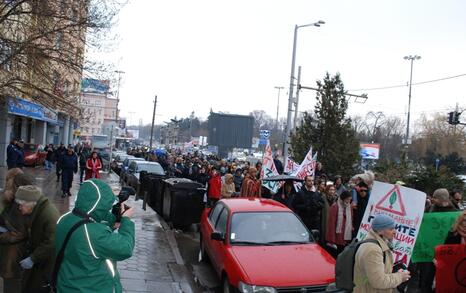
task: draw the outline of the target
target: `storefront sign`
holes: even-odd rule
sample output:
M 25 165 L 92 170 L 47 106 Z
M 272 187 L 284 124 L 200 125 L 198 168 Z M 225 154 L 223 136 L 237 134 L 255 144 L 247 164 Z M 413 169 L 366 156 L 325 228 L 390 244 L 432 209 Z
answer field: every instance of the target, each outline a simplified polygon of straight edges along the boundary
M 44 115 L 44 111 L 42 106 L 33 103 L 20 98 L 10 98 L 8 102 L 8 113 L 13 114 L 43 120 Z
M 58 119 L 58 114 L 55 112 L 47 108 L 44 108 L 44 115 L 43 120 L 51 123 L 56 124 Z
M 395 185 L 375 181 L 370 197 L 360 228 L 357 235 L 358 240 L 363 240 L 366 236 L 371 227 L 371 220 L 378 214 L 384 214 L 392 217 L 396 223 L 396 234 L 392 243 L 395 262 L 401 261 L 408 266 L 416 241 L 423 216 L 426 197 L 426 194 L 417 190 Z
M 427 213 L 424 215 L 420 229 L 418 238 L 415 245 L 412 259 L 414 263 L 423 262 L 433 262 L 435 246 L 443 244 L 448 234 L 460 213 L 461 212 L 442 212 L 440 213 Z
M 458 244 L 456 245 L 440 245 L 435 248 L 435 258 L 437 262 L 436 269 L 436 285 L 435 292 L 439 293 L 462 292 L 466 292 L 466 245 L 462 244 Z

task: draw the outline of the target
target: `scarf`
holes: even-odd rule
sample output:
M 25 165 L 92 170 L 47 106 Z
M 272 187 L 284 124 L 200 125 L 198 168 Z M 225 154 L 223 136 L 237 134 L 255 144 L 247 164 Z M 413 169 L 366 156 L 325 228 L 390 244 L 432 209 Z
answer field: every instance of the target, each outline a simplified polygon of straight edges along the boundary
M 352 238 L 352 225 L 351 212 L 351 208 L 349 204 L 347 206 L 339 197 L 338 200 L 338 215 L 337 220 L 336 233 L 341 234 L 343 231 L 343 218 L 344 212 L 345 210 L 346 218 L 344 232 L 344 240 L 346 240 L 350 241 Z

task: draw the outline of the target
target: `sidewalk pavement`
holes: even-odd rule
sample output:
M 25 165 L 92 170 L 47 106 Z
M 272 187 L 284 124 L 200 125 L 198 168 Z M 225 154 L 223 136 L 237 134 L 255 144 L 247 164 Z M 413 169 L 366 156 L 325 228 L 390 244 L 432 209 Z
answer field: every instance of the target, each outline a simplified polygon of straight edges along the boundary
M 133 256 L 129 259 L 118 263 L 118 267 L 124 292 L 132 293 L 137 292 L 153 292 L 159 293 L 181 292 L 192 293 L 202 292 L 196 285 L 192 274 L 185 264 L 179 251 L 173 232 L 163 220 L 149 207 L 146 211 L 142 210 L 142 200 L 134 201 L 133 197 L 127 201 L 127 205 L 135 207 L 134 219 L 136 232 L 136 242 Z M 25 168 L 24 171 L 33 175 L 46 196 L 54 203 L 62 214 L 73 208 L 76 195 L 79 189 L 79 178 L 75 176 L 71 192 L 73 197 L 61 199 L 60 184 L 56 182 L 55 171 L 45 171 L 40 167 L 36 168 Z M 114 174 L 104 174 L 101 179 L 111 185 L 118 184 L 118 177 Z M 3 189 L 6 170 L 0 167 L 0 185 Z M 3 282 L 0 282 L 0 292 L 3 292 Z

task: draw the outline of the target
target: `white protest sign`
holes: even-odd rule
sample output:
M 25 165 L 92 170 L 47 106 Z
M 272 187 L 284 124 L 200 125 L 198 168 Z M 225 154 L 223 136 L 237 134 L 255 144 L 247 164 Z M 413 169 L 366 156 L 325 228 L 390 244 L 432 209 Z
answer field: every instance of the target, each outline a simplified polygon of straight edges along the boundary
M 408 266 L 411 257 L 422 220 L 425 206 L 426 194 L 420 191 L 400 186 L 375 181 L 371 192 L 369 201 L 360 227 L 357 236 L 358 240 L 363 240 L 366 236 L 371 227 L 371 220 L 378 214 L 385 214 L 392 217 L 396 223 L 396 234 L 392 243 L 395 262 L 401 261 Z
M 298 171 L 300 167 L 300 165 L 295 162 L 290 158 L 288 158 L 287 163 L 285 166 L 284 172 L 288 174 L 291 174 Z
M 267 139 L 267 144 L 265 149 L 265 153 L 263 159 L 261 174 L 261 178 L 264 179 L 273 176 L 279 175 L 274 163 L 273 158 L 272 150 L 270 146 L 270 143 Z M 276 193 L 280 187 L 280 182 L 278 181 L 263 181 L 262 185 L 270 190 L 274 193 Z
M 301 179 L 305 179 L 307 177 L 305 176 L 310 176 L 314 179 L 315 170 L 317 159 L 317 152 L 313 157 L 312 152 L 312 147 L 311 147 L 305 158 L 298 168 L 292 175 L 293 175 Z M 301 187 L 303 185 L 299 182 L 295 182 L 294 185 L 297 192 Z

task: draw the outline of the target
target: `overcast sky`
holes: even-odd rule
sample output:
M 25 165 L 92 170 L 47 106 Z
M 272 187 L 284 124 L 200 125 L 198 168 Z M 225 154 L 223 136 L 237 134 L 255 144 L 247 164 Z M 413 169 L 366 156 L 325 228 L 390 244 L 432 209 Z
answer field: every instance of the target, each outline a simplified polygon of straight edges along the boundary
M 193 110 L 198 117 L 207 118 L 210 109 L 245 115 L 255 109 L 264 110 L 275 118 L 277 103 L 277 86 L 285 86 L 280 103 L 280 117 L 286 116 L 294 24 L 301 25 L 322 20 L 326 22 L 322 27 L 299 28 L 298 35 L 296 66 L 302 65 L 302 85 L 313 86 L 327 71 L 333 74 L 339 71 L 347 90 L 407 84 L 411 65 L 402 57 L 415 53 L 423 58 L 414 62 L 413 83 L 466 73 L 466 1 L 458 0 L 388 0 L 384 1 L 362 0 L 343 1 L 331 0 L 284 1 L 264 0 L 207 1 L 177 0 L 164 1 L 154 0 L 131 0 L 120 13 L 118 27 L 114 28 L 120 36 L 119 48 L 109 56 L 119 62 L 118 68 L 124 72 L 120 94 L 122 114 L 136 125 L 141 118 L 145 124 L 151 122 L 153 95 L 158 95 L 156 124 L 174 117 L 187 117 Z M 412 91 L 412 113 L 416 119 L 421 113 L 446 112 L 458 103 L 466 107 L 466 76 L 445 81 L 415 86 Z M 405 117 L 408 100 L 408 87 L 366 92 L 370 98 L 365 104 L 350 103 L 350 115 L 364 115 L 369 111 L 379 111 Z M 303 90 L 300 97 L 300 110 L 314 109 L 315 92 Z

